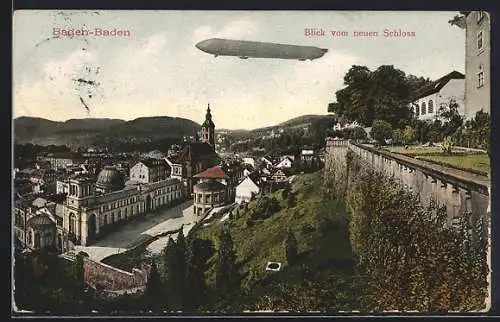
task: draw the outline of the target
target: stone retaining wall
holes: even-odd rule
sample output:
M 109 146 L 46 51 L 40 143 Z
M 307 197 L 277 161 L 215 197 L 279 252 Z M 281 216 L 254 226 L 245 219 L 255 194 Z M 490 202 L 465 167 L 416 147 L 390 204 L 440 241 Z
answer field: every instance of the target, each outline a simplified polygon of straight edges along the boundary
M 132 273 L 93 260 L 87 257 L 84 257 L 84 278 L 86 283 L 95 288 L 110 291 L 120 291 L 143 288 L 146 285 L 148 272 L 147 268 L 140 269 L 133 269 Z

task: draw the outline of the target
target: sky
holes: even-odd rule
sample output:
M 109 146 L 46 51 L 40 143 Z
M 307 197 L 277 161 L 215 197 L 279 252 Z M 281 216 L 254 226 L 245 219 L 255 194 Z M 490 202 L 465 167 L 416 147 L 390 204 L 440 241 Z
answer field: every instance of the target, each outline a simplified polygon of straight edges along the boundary
M 335 92 L 343 87 L 343 77 L 352 65 L 363 65 L 373 70 L 382 65 L 393 65 L 408 74 L 436 79 L 454 70 L 465 72 L 465 31 L 447 22 L 458 12 L 448 11 L 435 12 L 293 11 L 49 11 L 15 11 L 13 22 L 13 117 L 25 116 L 40 117 L 57 121 L 79 118 L 115 118 L 130 120 L 140 117 L 157 116 L 183 117 L 202 124 L 208 103 L 217 129 L 249 129 L 273 125 L 304 114 L 327 114 L 327 104 L 335 100 Z M 198 42 L 213 37 L 321 47 L 328 49 L 328 53 L 313 61 L 253 58 L 243 60 L 236 57 L 215 57 L 199 50 L 194 45 Z M 57 30 L 127 30 L 130 36 L 58 36 L 53 32 Z M 414 32 L 414 37 L 383 37 L 384 29 Z M 325 36 L 305 36 L 305 28 L 324 29 Z M 354 31 L 378 31 L 378 37 L 354 37 Z M 348 36 L 332 37 L 330 31 L 348 31 Z M 79 80 L 94 82 L 89 84 Z

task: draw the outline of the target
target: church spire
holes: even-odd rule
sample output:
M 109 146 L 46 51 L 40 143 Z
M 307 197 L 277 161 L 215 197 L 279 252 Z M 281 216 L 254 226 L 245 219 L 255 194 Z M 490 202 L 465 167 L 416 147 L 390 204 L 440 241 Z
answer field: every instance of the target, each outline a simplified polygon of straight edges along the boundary
M 210 104 L 208 103 L 207 111 L 206 114 L 206 118 L 204 122 L 201 127 L 202 141 L 203 142 L 210 144 L 214 149 L 215 145 L 215 125 L 212 120 L 212 117 L 210 108 Z
M 206 115 L 206 119 L 207 121 L 211 121 L 212 119 L 212 117 L 210 108 L 210 104 L 208 102 L 208 105 Z

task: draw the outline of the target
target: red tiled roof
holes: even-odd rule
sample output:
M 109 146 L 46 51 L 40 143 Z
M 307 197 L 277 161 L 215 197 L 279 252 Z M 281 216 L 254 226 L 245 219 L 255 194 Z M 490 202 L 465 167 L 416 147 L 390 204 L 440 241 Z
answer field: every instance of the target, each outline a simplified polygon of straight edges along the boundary
M 196 178 L 207 178 L 222 179 L 226 179 L 230 177 L 222 170 L 220 166 L 215 166 L 199 173 L 194 176 Z

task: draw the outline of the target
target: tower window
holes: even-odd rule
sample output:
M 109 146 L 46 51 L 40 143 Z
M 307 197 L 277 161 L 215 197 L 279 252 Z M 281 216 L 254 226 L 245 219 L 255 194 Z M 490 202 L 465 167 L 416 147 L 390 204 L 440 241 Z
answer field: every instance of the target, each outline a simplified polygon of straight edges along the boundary
M 483 33 L 481 30 L 479 33 L 478 31 L 477 38 L 477 49 L 479 50 L 483 49 Z
M 482 11 L 478 11 L 477 14 L 477 22 L 479 23 L 484 17 L 484 12 Z
M 479 70 L 477 75 L 478 83 L 477 87 L 479 88 L 480 87 L 484 86 L 484 73 L 482 69 L 482 66 L 479 66 Z

